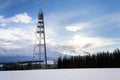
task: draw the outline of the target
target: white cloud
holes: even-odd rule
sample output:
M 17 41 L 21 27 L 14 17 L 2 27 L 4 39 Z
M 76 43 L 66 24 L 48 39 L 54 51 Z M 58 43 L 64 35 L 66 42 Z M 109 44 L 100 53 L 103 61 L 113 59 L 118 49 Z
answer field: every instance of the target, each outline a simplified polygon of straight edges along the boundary
M 52 22 L 55 23 L 52 21 L 55 21 L 59 23 L 59 22 L 67 20 L 79 15 L 84 15 L 84 13 L 77 12 L 69 11 L 65 12 L 67 11 L 63 12 L 60 12 L 52 13 L 48 15 L 48 18 L 51 19 Z
M 120 13 L 114 13 L 105 15 L 102 16 L 98 16 L 97 18 L 83 23 L 79 22 L 74 24 L 74 23 L 65 27 L 66 29 L 67 30 L 73 32 L 79 31 L 80 32 L 76 32 L 79 34 L 80 34 L 80 35 L 76 35 L 73 33 L 75 36 L 74 35 L 72 39 L 63 41 L 58 44 L 61 46 L 61 50 L 64 54 L 77 55 L 81 55 L 83 52 L 81 50 L 85 51 L 87 50 L 91 52 L 95 52 L 94 51 L 96 52 L 104 50 L 112 50 L 119 47 L 120 46 L 116 46 L 120 43 L 119 42 L 118 40 L 120 40 L 119 38 L 111 38 L 99 37 L 98 35 L 100 34 L 96 34 L 96 31 L 100 31 L 102 32 L 104 28 L 105 27 L 110 28 L 108 27 L 115 29 L 115 28 L 118 29 L 120 28 L 119 26 L 120 24 Z M 87 35 L 91 35 L 94 34 L 95 35 L 98 37 L 90 37 Z M 86 34 L 86 36 L 81 36 L 81 35 L 82 34 Z M 81 32 L 79 30 L 84 30 L 84 33 L 83 31 Z M 107 31 L 105 32 L 102 34 L 107 33 Z M 115 32 L 114 32 L 116 34 L 120 34 Z M 92 31 L 92 34 L 90 32 L 89 31 L 91 31 Z M 112 49 L 110 49 L 111 47 L 112 44 Z M 88 32 L 88 28 L 89 30 Z M 112 26 L 113 25 L 115 26 Z M 79 54 L 76 54 L 77 53 Z
M 16 15 L 12 17 L 6 18 L 4 16 L 0 15 L 0 26 L 5 26 L 6 24 L 14 22 L 15 23 L 26 23 L 24 24 L 31 23 L 32 22 L 32 18 L 26 13 L 22 13 L 20 14 L 16 14 Z
M 114 28 L 117 24 L 119 27 L 120 23 L 120 13 L 111 13 L 113 14 L 109 14 L 97 17 L 97 18 L 83 23 L 79 22 L 78 23 L 74 23 L 65 27 L 66 29 L 66 30 L 74 32 L 81 30 L 84 30 L 88 28 L 94 27 L 95 28 L 99 27 L 103 28 L 104 26 L 108 27 L 108 25 L 110 25 L 114 24 Z
M 72 31 L 75 32 L 79 30 L 84 29 L 88 27 L 89 27 L 90 23 L 76 23 L 78 24 L 73 24 L 65 27 L 68 31 Z
M 88 32 L 87 29 L 89 29 L 94 32 L 94 28 L 100 27 L 103 28 L 102 26 L 104 26 L 110 24 L 116 23 L 119 24 L 120 19 L 116 16 L 119 16 L 120 15 L 119 13 L 115 13 L 113 14 L 109 14 L 104 16 L 100 16 L 95 19 L 85 22 L 81 23 L 82 22 L 76 23 L 74 23 L 65 27 L 65 29 L 69 31 L 74 32 L 81 30 L 87 30 L 84 33 L 83 31 L 79 33 L 79 32 L 77 33 L 80 34 L 81 35 L 74 35 L 76 34 L 72 33 L 74 36 L 71 38 L 73 39 L 59 41 L 57 42 L 54 41 L 59 39 L 52 39 L 48 41 L 52 43 L 54 42 L 54 49 L 55 47 L 57 51 L 64 54 L 73 55 L 79 55 L 83 54 L 83 52 L 88 50 L 89 49 L 93 50 L 97 48 L 99 49 L 104 47 L 113 45 L 117 43 L 116 39 L 101 37 L 97 36 L 97 33 L 96 36 L 98 37 L 90 37 L 87 35 L 92 35 L 93 33 L 92 34 L 88 34 L 89 30 Z M 68 20 L 76 16 L 68 17 L 70 16 L 68 16 L 64 18 L 62 17 L 64 16 L 59 16 L 54 14 L 52 18 L 49 19 L 53 20 L 50 22 L 53 23 L 52 25 L 49 25 L 55 28 L 53 29 L 58 28 L 60 31 L 60 28 L 59 23 L 65 20 Z M 61 39 L 62 37 L 60 36 L 63 36 L 64 35 L 56 35 L 59 36 Z M 85 36 L 80 36 L 82 35 L 81 34 L 85 34 Z M 57 33 L 53 31 L 55 35 Z M 66 37 L 66 33 L 64 36 L 64 37 Z M 108 48 L 104 49 L 107 50 L 108 50 Z M 68 36 L 67 37 L 72 36 L 70 35 Z M 48 33 L 49 35 L 49 30 Z M 62 32 L 57 32 L 60 33 Z M 51 34 L 50 36 L 52 36 Z M 55 23 L 55 26 L 54 24 Z M 51 31 L 52 33 L 52 30 Z
M 1 48 L 3 48 L 8 50 L 13 49 L 17 49 L 21 48 L 21 46 L 13 44 L 12 42 L 7 43 L 3 42 L 1 44 L 0 42 Z
M 75 17 L 80 16 L 86 15 L 87 11 L 84 11 L 84 13 L 81 9 L 81 11 L 66 11 L 62 12 L 64 11 L 60 12 L 54 12 L 50 14 L 49 14 L 45 17 L 46 25 L 48 25 L 50 27 L 54 27 L 54 29 L 58 28 L 62 28 L 63 25 L 64 27 L 65 22 L 70 20 Z
M 56 38 L 60 36 L 55 32 L 55 30 L 53 28 L 49 27 L 47 28 L 46 28 L 45 32 L 46 30 L 46 42 L 50 44 L 54 44 L 52 45 L 56 44 L 56 41 L 54 41 L 58 39 Z
M 20 28 L 22 27 L 16 28 L 17 27 L 5 29 L 1 28 L 3 29 L 0 29 L 0 34 L 4 34 L 2 35 L 0 35 L 0 49 L 3 49 L 7 52 L 2 53 L 4 52 L 0 52 L 0 54 L 6 54 L 4 55 L 8 54 L 6 55 L 11 54 L 17 54 L 15 55 L 19 54 L 22 55 L 26 54 L 24 55 L 28 54 L 32 55 L 33 53 L 35 41 L 35 31 L 36 27 L 32 27 L 28 26 L 30 27 L 26 27 Z M 51 52 L 53 52 L 54 55 L 55 48 L 53 51 L 52 47 L 56 48 L 54 46 L 55 43 L 56 45 L 55 36 L 57 36 L 57 35 L 52 28 L 46 28 L 46 34 L 47 32 L 46 36 L 46 40 L 47 44 L 51 44 L 53 45 L 46 48 L 52 49 Z
M 27 13 L 21 13 L 23 14 L 18 14 L 11 18 L 10 18 L 13 22 L 20 23 L 18 22 L 23 23 L 30 23 L 32 19 L 30 16 L 29 17 Z
M 12 28 L 10 29 L 0 29 L 0 34 L 4 34 L 2 35 L 0 35 L 1 40 L 2 39 L 9 40 L 13 40 L 13 41 L 21 39 L 30 39 L 30 36 L 34 36 L 30 34 L 34 33 L 33 32 L 33 30 L 29 31 L 27 31 L 31 29 L 26 30 L 25 28 Z
M 63 41 L 59 43 L 58 44 L 60 48 L 60 51 L 65 54 L 74 55 L 80 55 L 84 52 L 81 52 L 86 49 L 94 48 L 106 46 L 116 44 L 115 40 L 113 39 L 109 39 L 98 37 L 90 37 L 84 36 L 74 35 L 76 36 L 72 36 L 74 37 L 70 40 Z
M 59 19 L 61 20 L 56 21 L 57 17 L 59 18 L 58 16 L 54 17 L 53 15 L 53 18 L 48 18 L 52 20 L 51 21 L 50 23 L 48 19 L 48 23 L 46 29 L 46 39 L 47 43 L 53 44 L 52 45 L 56 50 L 57 51 L 64 54 L 75 55 L 81 55 L 82 52 L 83 54 L 82 50 L 89 49 L 93 48 L 102 47 L 109 45 L 115 44 L 115 40 L 111 39 L 104 38 L 100 37 L 91 37 L 78 35 L 74 35 L 71 40 L 63 40 L 61 37 L 60 32 L 62 30 L 56 31 L 56 28 L 60 29 L 59 22 L 62 22 L 60 21 L 64 20 L 64 18 Z M 29 46 L 29 44 L 34 44 L 34 30 L 37 27 L 34 27 L 34 29 L 30 28 L 31 29 L 25 28 L 18 28 L 4 29 L 0 29 L 0 34 L 4 34 L 2 35 L 0 35 L 1 46 L 0 47 L 3 46 L 5 48 L 11 49 L 22 48 L 21 51 L 25 47 Z M 8 23 L 12 22 L 19 23 L 17 22 L 24 23 L 30 23 L 32 19 L 30 21 L 30 19 L 27 14 L 28 13 L 23 13 L 14 16 L 10 18 L 4 18 L 4 16 L 0 16 L 0 25 L 6 25 Z M 66 25 L 66 30 L 75 32 L 76 31 L 85 29 L 98 24 L 97 23 L 97 21 L 100 25 L 99 20 L 94 20 L 96 21 L 92 21 L 84 23 L 78 23 L 67 26 Z M 59 37 L 62 41 L 58 42 L 57 43 L 57 39 L 59 41 Z M 69 16 L 65 18 L 65 19 L 69 19 L 70 18 Z M 24 16 L 26 20 L 25 21 L 27 22 L 24 22 L 24 18 L 23 18 Z M 19 18 L 21 15 L 22 17 L 19 20 Z M 101 22 L 104 19 L 100 19 Z M 116 18 L 114 21 L 118 21 Z M 66 37 L 66 34 L 63 36 Z M 54 22 L 55 24 L 55 25 L 53 24 Z M 108 19 L 107 17 L 106 19 Z M 95 22 L 96 24 L 94 24 Z M 33 47 L 32 45 L 31 47 Z M 87 32 L 86 33 L 87 35 Z
M 32 28 L 28 29 L 29 28 L 24 29 L 26 28 L 13 28 L 9 29 L 0 29 L 0 34 L 3 34 L 1 35 L 0 36 L 0 42 L 1 46 L 0 47 L 8 49 L 12 49 L 21 48 L 28 46 L 29 44 L 33 44 L 34 36 L 34 32 Z
M 89 21 L 91 22 L 90 27 L 101 27 L 101 28 L 105 26 L 108 27 L 110 27 L 110 25 L 113 25 L 113 23 L 115 28 L 116 25 L 120 25 L 120 12 L 116 13 L 115 13 L 104 15 L 96 18 L 96 19 Z M 109 26 L 108 26 L 108 25 L 109 25 Z
M 9 23 L 9 19 L 5 18 L 3 17 L 5 16 L 0 16 L 0 26 L 5 26 L 7 22 L 8 23 Z

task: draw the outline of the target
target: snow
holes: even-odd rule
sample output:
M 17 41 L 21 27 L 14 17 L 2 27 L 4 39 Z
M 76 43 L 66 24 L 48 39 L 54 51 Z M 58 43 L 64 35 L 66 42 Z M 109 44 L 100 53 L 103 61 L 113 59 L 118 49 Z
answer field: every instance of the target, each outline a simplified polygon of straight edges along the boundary
M 1 79 L 0 80 L 120 80 L 120 68 L 113 68 L 101 69 L 97 69 L 93 68 L 95 69 L 53 69 L 49 70 L 51 69 L 47 70 L 30 70 L 26 71 L 28 70 L 24 71 L 1 71 L 0 73 L 0 77 Z

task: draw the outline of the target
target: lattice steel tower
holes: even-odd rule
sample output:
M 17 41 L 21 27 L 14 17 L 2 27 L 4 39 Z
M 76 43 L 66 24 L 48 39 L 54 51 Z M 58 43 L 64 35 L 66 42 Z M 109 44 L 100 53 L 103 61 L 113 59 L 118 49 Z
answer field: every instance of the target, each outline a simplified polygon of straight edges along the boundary
M 46 46 L 45 33 L 44 23 L 44 19 L 43 12 L 41 11 L 39 11 L 38 16 L 37 28 L 35 33 L 36 39 L 34 47 L 34 55 L 33 53 L 34 60 L 37 60 L 45 62 L 46 67 L 47 65 L 47 59 L 46 50 Z

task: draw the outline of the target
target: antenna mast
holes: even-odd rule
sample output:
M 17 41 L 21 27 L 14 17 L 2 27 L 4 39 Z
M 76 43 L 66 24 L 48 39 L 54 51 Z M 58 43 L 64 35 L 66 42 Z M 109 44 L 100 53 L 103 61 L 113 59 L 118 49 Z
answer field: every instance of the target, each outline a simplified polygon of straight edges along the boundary
M 47 59 L 46 50 L 46 46 L 45 33 L 44 20 L 44 18 L 42 10 L 40 10 L 38 14 L 38 19 L 37 26 L 35 34 L 35 37 L 36 41 L 35 39 L 34 51 L 33 55 L 35 61 L 36 57 L 38 61 L 39 60 L 41 62 L 45 62 L 45 66 L 47 66 Z

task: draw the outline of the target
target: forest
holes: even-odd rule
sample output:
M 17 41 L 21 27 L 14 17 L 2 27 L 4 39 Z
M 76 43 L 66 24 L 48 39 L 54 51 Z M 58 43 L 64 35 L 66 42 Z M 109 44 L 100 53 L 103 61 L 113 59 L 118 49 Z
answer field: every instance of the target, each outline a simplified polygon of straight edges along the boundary
M 105 52 L 100 52 L 95 54 L 83 56 L 75 56 L 69 57 L 65 56 L 63 57 L 59 57 L 57 62 L 58 62 L 57 68 L 120 68 L 120 49 L 116 49 L 112 52 L 107 51 Z
M 95 54 L 91 54 L 83 56 L 69 56 L 59 57 L 57 61 L 57 64 L 51 65 L 47 65 L 47 67 L 43 66 L 45 65 L 39 64 L 33 64 L 30 62 L 26 64 L 22 64 L 18 62 L 14 63 L 11 63 L 5 64 L 1 67 L 0 68 L 1 71 L 6 70 L 24 70 L 39 69 L 61 69 L 68 68 L 66 69 L 73 68 L 120 68 L 120 49 L 116 49 L 112 52 L 106 51 L 97 53 Z

